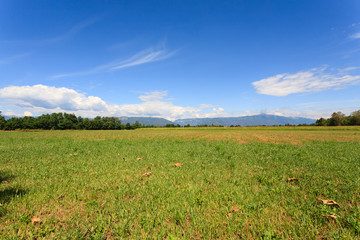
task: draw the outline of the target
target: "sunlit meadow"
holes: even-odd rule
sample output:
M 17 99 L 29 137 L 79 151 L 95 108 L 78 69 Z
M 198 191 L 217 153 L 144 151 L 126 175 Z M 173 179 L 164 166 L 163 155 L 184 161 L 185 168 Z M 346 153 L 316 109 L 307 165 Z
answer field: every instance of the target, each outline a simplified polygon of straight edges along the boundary
M 0 238 L 7 239 L 201 239 L 309 239 L 334 238 L 354 239 L 360 235 L 360 127 L 323 128 L 315 127 L 286 127 L 268 128 L 200 128 L 178 129 L 141 129 L 130 131 L 57 131 L 0 132 Z

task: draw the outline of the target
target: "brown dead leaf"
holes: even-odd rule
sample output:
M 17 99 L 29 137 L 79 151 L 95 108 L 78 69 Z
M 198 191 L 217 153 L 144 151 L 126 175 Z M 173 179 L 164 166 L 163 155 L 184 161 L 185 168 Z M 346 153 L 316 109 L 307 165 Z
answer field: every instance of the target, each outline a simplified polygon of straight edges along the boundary
M 300 181 L 296 178 L 288 178 L 287 181 L 290 182 L 295 182 L 296 180 L 296 182 Z
M 135 160 L 141 160 L 143 159 L 139 157 Z
M 141 178 L 150 176 L 152 173 L 153 172 L 148 172 L 143 174 L 139 177 Z
M 9 180 L 3 180 L 2 183 L 8 184 L 9 182 Z
M 200 240 L 203 236 L 200 234 L 195 236 L 194 237 L 195 240 Z
M 336 202 L 333 200 L 327 200 L 319 199 L 319 201 L 320 201 L 324 204 L 330 206 L 335 206 L 340 207 L 340 205 Z
M 232 206 L 231 209 L 231 211 L 236 212 L 238 212 L 240 209 L 234 206 Z
M 63 193 L 62 193 L 55 199 L 58 200 L 63 196 Z
M 172 165 L 172 166 L 177 167 L 181 167 L 182 165 L 182 163 L 178 162 L 173 164 Z
M 336 215 L 323 215 L 323 217 L 326 217 L 328 221 L 334 221 L 338 218 L 337 217 Z
M 226 217 L 229 218 L 233 217 L 232 216 L 232 213 L 227 213 Z
M 31 219 L 32 224 L 39 223 L 42 221 L 40 220 L 42 219 L 38 218 L 35 217 Z

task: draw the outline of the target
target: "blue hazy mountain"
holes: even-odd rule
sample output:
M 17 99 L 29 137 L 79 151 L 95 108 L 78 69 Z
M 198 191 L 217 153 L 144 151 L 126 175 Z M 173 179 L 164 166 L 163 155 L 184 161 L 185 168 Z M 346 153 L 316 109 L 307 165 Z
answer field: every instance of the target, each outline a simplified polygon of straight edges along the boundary
M 149 117 L 126 117 L 124 116 L 119 118 L 123 124 L 129 123 L 133 124 L 137 121 L 141 124 L 147 125 L 160 126 L 164 126 L 167 124 L 172 124 L 184 126 L 189 124 L 192 126 L 205 125 L 240 126 L 259 126 L 264 125 L 268 126 L 277 125 L 283 125 L 288 124 L 292 125 L 305 124 L 310 124 L 315 123 L 316 119 L 303 118 L 299 117 L 288 117 L 273 115 L 263 114 L 258 115 L 237 117 L 207 118 L 196 118 L 182 119 L 178 119 L 174 121 L 170 121 L 163 118 Z M 4 116 L 7 121 L 9 119 L 16 116 Z
M 174 124 L 174 123 L 170 121 L 163 118 L 149 117 L 128 117 L 122 116 L 124 117 L 119 117 L 119 118 L 123 124 L 124 124 L 128 123 L 133 124 L 137 121 L 141 124 L 147 125 L 160 126 L 164 126 L 167 124 Z
M 310 124 L 315 123 L 316 120 L 314 119 L 295 117 L 288 117 L 272 115 L 264 114 L 260 114 L 258 115 L 238 117 L 213 118 L 201 118 L 183 119 L 179 119 L 173 122 L 176 124 L 185 125 L 190 124 L 191 126 L 204 125 L 215 125 L 232 126 L 230 125 L 237 126 L 255 126 L 264 125 L 268 126 L 275 125 L 282 125 L 289 124 L 293 125 L 304 124 Z
M 164 126 L 167 124 L 178 124 L 182 126 L 190 124 L 192 126 L 205 125 L 240 126 L 255 126 L 264 125 L 268 126 L 275 125 L 282 125 L 289 124 L 293 125 L 304 124 L 310 124 L 315 123 L 315 119 L 304 118 L 298 117 L 288 117 L 272 115 L 264 114 L 259 114 L 259 115 L 236 117 L 210 118 L 198 118 L 182 119 L 178 119 L 174 121 L 170 121 L 163 118 L 147 117 L 119 117 L 123 124 L 129 122 L 131 125 L 137 121 L 142 124 L 149 125 L 160 126 Z

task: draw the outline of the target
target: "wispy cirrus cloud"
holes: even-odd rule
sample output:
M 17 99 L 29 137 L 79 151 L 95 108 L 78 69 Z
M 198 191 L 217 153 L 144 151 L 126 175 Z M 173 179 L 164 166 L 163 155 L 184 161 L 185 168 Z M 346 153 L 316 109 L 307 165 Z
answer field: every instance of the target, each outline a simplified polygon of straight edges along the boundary
M 47 38 L 31 40 L 6 40 L 0 41 L 1 44 L 14 45 L 22 45 L 37 46 L 41 46 L 55 43 L 63 41 L 68 39 L 72 37 L 82 30 L 83 29 L 91 25 L 97 21 L 98 21 L 98 18 L 92 18 L 76 24 L 73 26 L 68 30 L 56 36 L 51 37 Z
M 332 89 L 336 90 L 345 88 L 349 86 L 354 85 L 360 84 L 360 75 L 351 75 L 346 73 L 357 68 L 350 68 L 333 71 L 328 70 L 325 66 L 321 68 L 315 68 L 305 71 L 301 71 L 293 74 L 285 73 L 280 74 L 251 83 L 256 89 L 257 93 L 262 94 L 274 96 L 286 96 L 290 94 L 310 92 L 317 92 Z
M 97 21 L 98 21 L 98 18 L 92 18 L 87 20 L 86 20 L 77 24 L 72 27 L 67 31 L 62 34 L 59 35 L 52 38 L 44 39 L 39 41 L 40 44 L 44 44 L 62 41 L 68 39 L 72 37 L 82 30 L 83 29 L 93 24 Z
M 149 48 L 138 53 L 124 60 L 116 60 L 112 62 L 94 67 L 90 69 L 83 71 L 53 75 L 52 78 L 56 79 L 59 78 L 69 77 L 76 76 L 83 76 L 98 73 L 115 71 L 117 70 L 130 67 L 163 60 L 173 56 L 176 52 L 169 52 L 163 49 L 157 50 L 152 49 L 154 48 Z
M 0 58 L 0 64 L 7 64 L 18 59 L 20 59 L 28 56 L 32 54 L 28 52 L 29 53 L 15 54 L 17 55 L 8 56 L 4 58 Z
M 118 63 L 110 69 L 112 70 L 116 70 L 118 69 L 130 67 L 143 64 L 162 60 L 172 56 L 175 52 L 169 53 L 163 50 L 155 51 L 154 52 L 151 48 L 150 50 L 146 50 L 139 53 L 135 55 L 124 61 Z

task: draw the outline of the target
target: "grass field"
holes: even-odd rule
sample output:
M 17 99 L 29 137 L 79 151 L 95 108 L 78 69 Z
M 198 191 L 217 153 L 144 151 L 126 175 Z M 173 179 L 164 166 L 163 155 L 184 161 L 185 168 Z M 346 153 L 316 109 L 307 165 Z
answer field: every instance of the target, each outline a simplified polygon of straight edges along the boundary
M 360 234 L 360 127 L 327 127 L 283 127 L 279 128 L 215 128 L 165 129 L 140 129 L 132 131 L 58 131 L 0 132 L 0 239 L 109 239 L 129 238 L 134 239 L 323 239 L 357 239 Z M 173 166 L 177 162 L 182 166 Z

